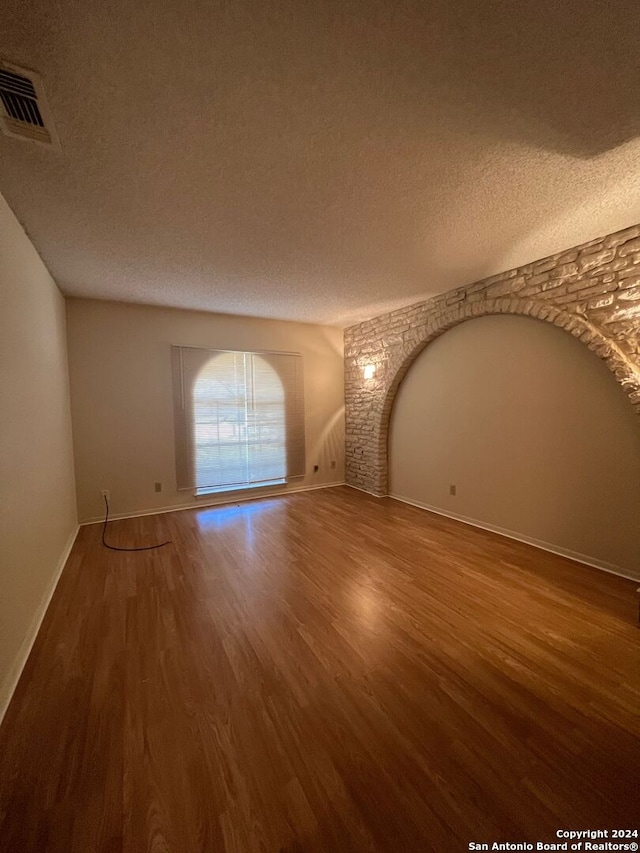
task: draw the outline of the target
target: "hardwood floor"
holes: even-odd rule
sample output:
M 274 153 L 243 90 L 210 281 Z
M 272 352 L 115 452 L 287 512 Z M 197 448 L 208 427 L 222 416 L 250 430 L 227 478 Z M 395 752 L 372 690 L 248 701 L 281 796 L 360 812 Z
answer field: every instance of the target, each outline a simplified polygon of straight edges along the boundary
M 0 732 L 0 849 L 5 853 L 89 853 L 301 851 L 465 851 L 471 841 L 556 841 L 557 829 L 631 828 L 639 825 L 637 772 L 640 765 L 640 644 L 634 583 L 387 499 L 378 500 L 342 487 L 234 505 L 114 522 L 109 532 L 114 545 L 147 544 L 170 537 L 172 544 L 160 551 L 125 554 L 101 549 L 99 524 L 82 528 Z

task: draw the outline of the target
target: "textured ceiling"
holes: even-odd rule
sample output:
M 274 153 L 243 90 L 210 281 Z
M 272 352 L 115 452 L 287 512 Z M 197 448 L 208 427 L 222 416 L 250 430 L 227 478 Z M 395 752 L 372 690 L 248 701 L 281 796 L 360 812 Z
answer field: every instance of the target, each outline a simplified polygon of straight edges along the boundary
M 0 187 L 65 294 L 345 325 L 640 221 L 640 4 L 635 0 L 302 0 L 155 0 L 151 4 L 127 0 L 4 0 L 0 57 L 38 71 L 43 77 L 61 141 L 61 154 L 0 136 Z

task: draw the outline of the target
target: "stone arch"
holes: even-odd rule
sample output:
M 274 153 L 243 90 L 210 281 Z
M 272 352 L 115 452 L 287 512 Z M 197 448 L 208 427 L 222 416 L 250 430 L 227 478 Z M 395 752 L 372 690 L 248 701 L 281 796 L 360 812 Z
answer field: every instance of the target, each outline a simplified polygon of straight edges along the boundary
M 512 298 L 499 299 L 486 299 L 474 302 L 461 301 L 430 320 L 416 330 L 411 340 L 389 358 L 384 367 L 384 375 L 377 388 L 371 409 L 372 435 L 370 464 L 373 472 L 371 491 L 380 497 L 388 494 L 388 436 L 391 412 L 397 391 L 412 364 L 428 345 L 443 334 L 461 323 L 484 316 L 501 314 L 525 316 L 550 323 L 566 331 L 583 342 L 606 363 L 629 397 L 637 413 L 640 414 L 640 374 L 633 368 L 625 354 L 616 343 L 580 314 L 566 312 L 549 303 Z

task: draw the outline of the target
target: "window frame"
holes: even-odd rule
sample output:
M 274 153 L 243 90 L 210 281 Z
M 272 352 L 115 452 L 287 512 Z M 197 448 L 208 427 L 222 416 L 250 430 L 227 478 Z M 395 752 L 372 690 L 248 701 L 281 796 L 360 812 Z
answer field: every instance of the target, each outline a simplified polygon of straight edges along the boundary
M 178 490 L 188 490 L 198 497 L 284 485 L 290 480 L 304 477 L 306 473 L 306 457 L 304 387 L 304 361 L 301 353 L 263 350 L 236 350 L 178 345 L 171 345 L 173 386 L 176 457 L 176 485 Z M 262 358 L 275 372 L 283 385 L 285 428 L 284 450 L 285 456 L 285 469 L 283 478 L 263 480 L 250 480 L 225 484 L 198 485 L 196 474 L 195 404 L 194 395 L 197 379 L 203 369 L 210 363 L 211 359 L 224 354 L 245 357 L 245 378 L 251 373 L 251 388 L 254 387 L 253 371 L 246 368 L 246 358 Z M 245 401 L 250 396 L 246 384 Z M 191 362 L 185 368 L 185 360 Z M 246 431 L 249 420 L 245 420 Z

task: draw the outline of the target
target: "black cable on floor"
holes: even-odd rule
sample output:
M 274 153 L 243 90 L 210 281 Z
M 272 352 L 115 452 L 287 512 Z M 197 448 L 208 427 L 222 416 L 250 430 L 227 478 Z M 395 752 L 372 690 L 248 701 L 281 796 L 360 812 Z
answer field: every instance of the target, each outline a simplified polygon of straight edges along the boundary
M 171 543 L 171 539 L 162 543 L 154 545 L 142 547 L 124 548 L 110 545 L 106 542 L 105 535 L 107 526 L 109 519 L 109 504 L 106 495 L 103 495 L 106 509 L 105 519 L 104 521 L 102 533 L 102 543 L 105 548 L 116 551 L 134 552 L 141 551 L 151 550 L 163 547 Z

